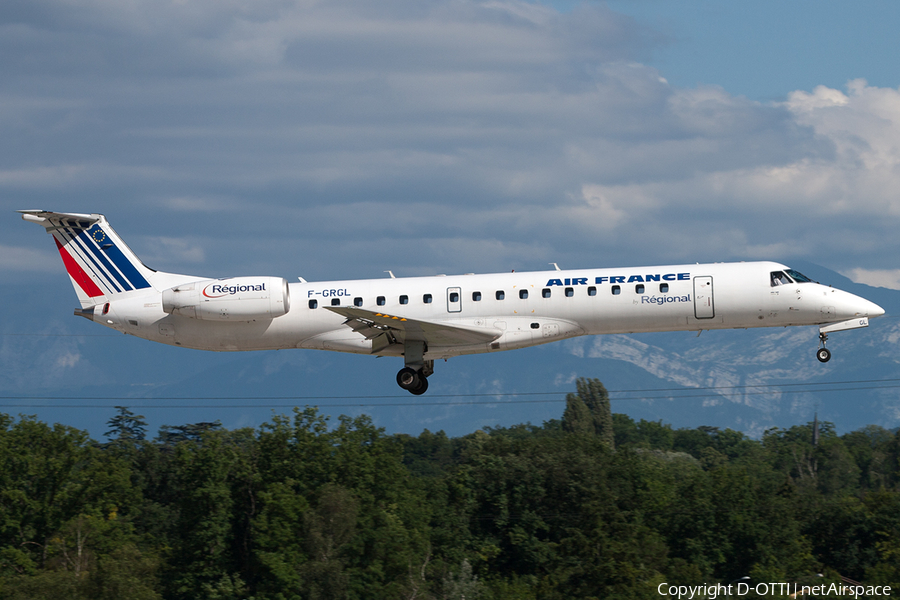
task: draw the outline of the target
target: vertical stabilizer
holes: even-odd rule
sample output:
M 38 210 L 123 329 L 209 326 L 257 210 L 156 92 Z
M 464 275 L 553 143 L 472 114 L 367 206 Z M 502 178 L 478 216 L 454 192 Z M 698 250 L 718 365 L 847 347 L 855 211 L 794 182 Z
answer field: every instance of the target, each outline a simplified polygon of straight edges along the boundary
M 146 267 L 134 254 L 109 225 L 104 216 L 99 214 L 62 213 L 37 210 L 21 210 L 24 220 L 40 224 L 53 236 L 62 259 L 83 308 L 106 302 L 120 294 L 151 288 L 151 281 L 154 271 Z

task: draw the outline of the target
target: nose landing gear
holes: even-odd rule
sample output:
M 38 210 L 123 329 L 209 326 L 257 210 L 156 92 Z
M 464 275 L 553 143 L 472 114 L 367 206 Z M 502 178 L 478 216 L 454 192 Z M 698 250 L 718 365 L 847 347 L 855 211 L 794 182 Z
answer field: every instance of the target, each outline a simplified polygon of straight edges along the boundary
M 831 358 L 831 353 L 825 346 L 828 337 L 826 333 L 820 331 L 819 338 L 821 346 L 817 351 L 816 354 L 817 359 L 821 362 L 824 363 L 828 362 Z
M 816 355 L 818 360 L 823 363 L 828 362 L 831 357 L 831 353 L 825 346 L 828 336 L 827 334 L 847 330 L 868 327 L 870 318 L 858 316 L 848 320 L 835 323 L 825 324 L 820 325 L 819 332 L 820 347 L 817 351 Z

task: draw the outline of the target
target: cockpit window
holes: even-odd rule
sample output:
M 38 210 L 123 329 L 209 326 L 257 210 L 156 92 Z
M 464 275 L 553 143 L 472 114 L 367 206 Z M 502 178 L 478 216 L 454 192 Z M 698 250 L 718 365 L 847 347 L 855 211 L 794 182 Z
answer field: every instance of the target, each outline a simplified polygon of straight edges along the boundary
M 771 272 L 770 276 L 771 286 L 773 287 L 783 285 L 787 285 L 793 282 L 791 280 L 783 271 L 774 271 L 776 272 Z
M 800 283 L 812 282 L 811 279 L 795 270 L 791 269 L 787 269 L 786 274 L 790 276 L 795 282 Z

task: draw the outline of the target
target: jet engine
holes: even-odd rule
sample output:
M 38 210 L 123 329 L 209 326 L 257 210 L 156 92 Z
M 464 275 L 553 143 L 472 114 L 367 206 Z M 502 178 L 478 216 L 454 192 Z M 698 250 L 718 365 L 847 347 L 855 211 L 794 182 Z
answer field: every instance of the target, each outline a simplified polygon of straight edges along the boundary
M 286 279 L 274 277 L 240 277 L 235 278 L 212 280 L 202 280 L 184 284 L 162 291 L 162 308 L 164 312 L 202 320 L 227 321 L 248 321 L 273 318 L 286 314 L 290 307 L 289 287 Z

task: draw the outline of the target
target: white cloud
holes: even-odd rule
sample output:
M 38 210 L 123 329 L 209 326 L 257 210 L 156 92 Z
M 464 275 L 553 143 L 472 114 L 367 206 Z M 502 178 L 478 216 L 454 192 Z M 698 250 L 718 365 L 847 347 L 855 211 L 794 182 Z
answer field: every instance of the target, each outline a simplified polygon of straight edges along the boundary
M 120 165 L 109 163 L 101 164 L 62 164 L 50 166 L 32 166 L 0 170 L 0 186 L 10 189 L 49 190 L 56 191 L 91 185 L 103 180 L 106 184 L 128 182 L 138 179 L 148 181 L 156 181 L 167 176 L 165 171 L 158 168 L 138 166 Z
M 871 253 L 876 245 L 896 251 L 898 238 L 887 233 L 897 226 L 896 218 L 900 215 L 900 168 L 900 91 L 867 87 L 861 80 L 849 83 L 847 94 L 821 87 L 811 94 L 796 91 L 785 104 L 795 127 L 810 128 L 819 141 L 833 148 L 832 153 L 807 153 L 777 164 L 739 165 L 734 168 L 704 170 L 702 162 L 688 177 L 679 176 L 619 185 L 591 185 L 595 196 L 630 198 L 628 219 L 658 225 L 662 212 L 676 216 L 679 210 L 696 217 L 696 222 L 680 219 L 698 239 L 708 240 L 726 228 L 735 230 L 716 244 L 721 253 L 764 257 L 801 256 L 815 260 L 834 253 Z M 721 126 L 714 118 L 709 131 L 743 128 L 726 118 Z M 711 105 L 728 106 L 728 97 L 712 96 Z M 695 243 L 689 245 L 704 252 L 715 250 Z
M 29 197 L 28 205 L 77 204 L 78 210 L 138 221 L 149 240 L 146 260 L 173 265 L 206 262 L 204 239 L 226 234 L 230 247 L 218 244 L 210 265 L 219 272 L 245 272 L 262 263 L 270 273 L 303 269 L 310 278 L 334 275 L 341 263 L 372 274 L 401 261 L 452 272 L 489 270 L 510 262 L 541 268 L 551 259 L 573 266 L 706 260 L 803 257 L 837 268 L 889 269 L 899 251 L 900 184 L 900 92 L 854 81 L 843 91 L 821 87 L 791 94 L 786 102 L 766 104 L 738 97 L 719 87 L 676 88 L 639 60 L 657 41 L 655 34 L 603 6 L 585 5 L 566 15 L 530 2 L 442 1 L 438 3 L 272 0 L 255 3 L 203 0 L 193 2 L 92 0 L 77 7 L 63 0 L 44 0 L 0 24 L 0 46 L 9 58 L 0 87 L 0 189 Z
M 856 282 L 875 287 L 881 287 L 900 290 L 900 269 L 876 269 L 854 268 L 841 273 Z
M 240 203 L 232 199 L 225 197 L 207 197 L 178 196 L 165 198 L 161 202 L 162 206 L 171 210 L 181 212 L 195 212 L 199 213 L 206 212 L 237 211 L 242 209 Z
M 553 384 L 557 387 L 564 386 L 568 386 L 575 382 L 577 378 L 577 373 L 573 371 L 572 373 L 566 374 L 558 373 L 554 378 Z
M 59 369 L 70 369 L 77 365 L 81 361 L 81 356 L 79 353 L 67 352 L 57 357 L 56 366 Z
M 145 236 L 140 239 L 140 246 L 147 250 L 142 253 L 141 260 L 151 265 L 157 265 L 180 264 L 184 263 L 193 264 L 203 263 L 205 259 L 204 249 L 192 240 L 161 236 Z
M 63 273 L 64 269 L 59 255 L 49 251 L 43 251 L 30 248 L 0 245 L 0 271 L 49 272 Z M 49 237 L 41 240 L 45 242 L 51 241 Z

